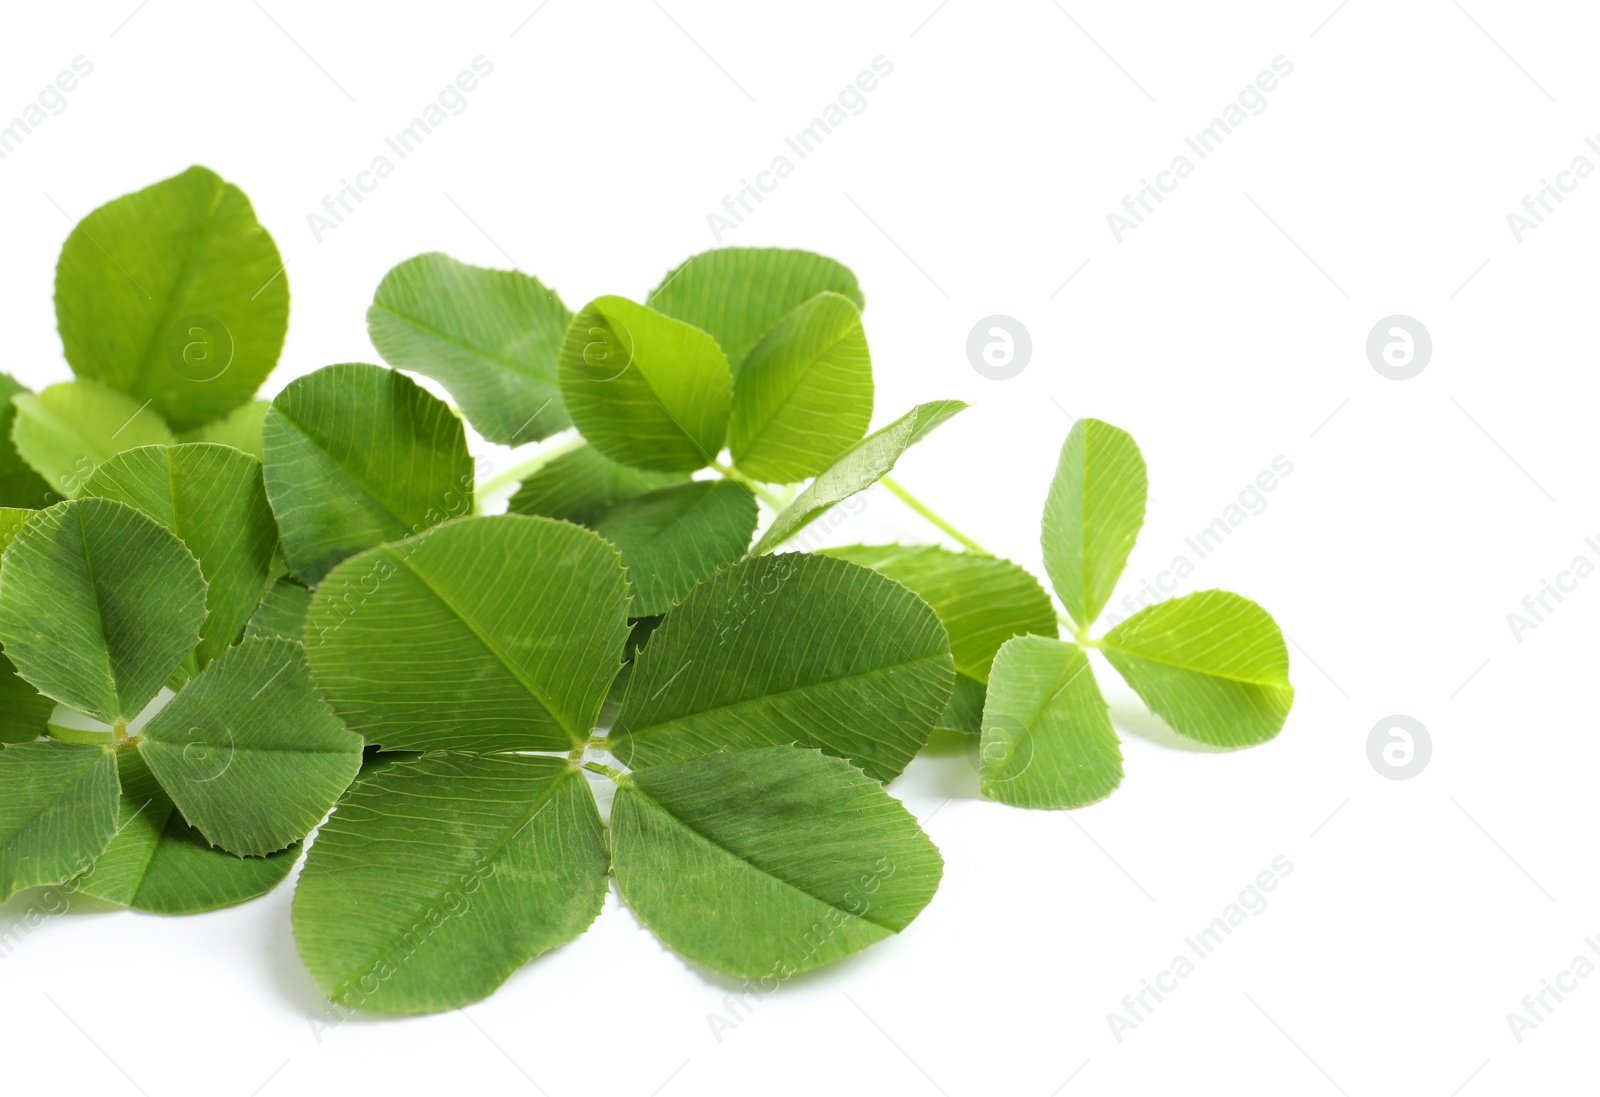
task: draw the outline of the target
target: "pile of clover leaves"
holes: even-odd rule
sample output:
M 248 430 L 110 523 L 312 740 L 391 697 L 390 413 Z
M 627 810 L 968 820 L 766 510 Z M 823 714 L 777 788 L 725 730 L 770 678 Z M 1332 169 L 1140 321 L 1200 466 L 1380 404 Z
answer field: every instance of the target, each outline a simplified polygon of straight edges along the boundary
M 253 399 L 277 361 L 287 327 L 288 289 L 279 252 L 239 189 L 200 167 L 96 209 L 66 239 L 54 285 L 59 329 L 74 379 L 35 394 L 0 376 L 0 900 L 43 885 L 154 913 L 202 912 L 262 896 L 286 876 L 317 829 L 292 905 L 297 948 L 316 983 L 338 1006 L 414 1014 L 482 999 L 529 959 L 582 933 L 600 911 L 612 877 L 633 914 L 677 954 L 722 973 L 769 983 L 847 955 L 907 927 L 936 892 L 943 860 L 915 819 L 884 790 L 940 727 L 975 735 L 983 795 L 1028 808 L 1074 808 L 1107 796 L 1122 779 L 1121 751 L 1085 652 L 1095 647 L 1173 730 L 1203 743 L 1237 748 L 1273 738 L 1292 704 L 1283 638 L 1266 611 L 1238 595 L 1208 590 L 1153 605 L 1091 639 L 1145 516 L 1146 467 L 1130 436 L 1104 423 L 1081 419 L 1067 438 L 1043 517 L 1044 559 L 1064 616 L 1032 574 L 983 552 L 891 545 L 781 553 L 814 518 L 879 482 L 949 529 L 887 477 L 902 453 L 966 406 L 956 400 L 924 403 L 869 434 L 875 391 L 856 278 L 841 264 L 805 251 L 727 248 L 690 258 L 640 302 L 606 295 L 574 314 L 536 278 L 425 254 L 399 264 L 379 285 L 368 318 L 372 342 L 390 366 L 334 364 L 292 381 L 269 404 Z M 528 461 L 479 483 L 462 419 L 491 443 L 538 445 Z M 517 484 L 507 514 L 485 515 L 481 499 Z M 604 821 L 588 773 L 616 786 Z M 458 406 L 441 402 L 400 370 L 432 377 Z

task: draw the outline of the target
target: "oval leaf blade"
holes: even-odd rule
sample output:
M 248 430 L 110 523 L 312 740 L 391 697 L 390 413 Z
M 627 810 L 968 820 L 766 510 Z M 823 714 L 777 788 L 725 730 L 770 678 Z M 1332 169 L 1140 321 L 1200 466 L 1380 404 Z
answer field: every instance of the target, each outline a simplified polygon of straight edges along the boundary
M 619 671 L 627 634 L 627 581 L 614 548 L 592 532 L 549 519 L 504 515 L 457 520 L 408 541 L 374 550 L 341 564 L 316 591 L 307 620 L 306 645 L 316 684 L 350 729 L 391 750 L 570 750 L 587 742 L 611 683 Z
M 729 481 L 699 481 L 665 488 L 624 501 L 601 516 L 594 524 L 595 531 L 615 545 L 627 571 L 631 594 L 629 617 L 637 618 L 662 614 L 682 600 L 697 582 L 738 560 L 748 547 L 759 516 L 754 498 L 746 487 Z
M 729 444 L 736 466 L 750 477 L 765 482 L 792 483 L 820 474 L 864 436 L 871 419 L 874 392 L 870 354 L 859 311 L 849 299 L 832 292 L 819 294 L 784 315 L 750 353 L 739 373 L 734 395 Z
M 205 615 L 206 585 L 194 556 L 171 533 L 124 503 L 92 498 L 61 503 L 37 515 L 13 538 L 0 569 L 0 642 L 22 675 L 42 693 L 109 724 L 126 724 L 141 712 L 198 642 Z
M 102 747 L 47 741 L 0 748 L 0 903 L 24 888 L 64 883 L 89 868 L 111 839 L 117 824 L 118 787 L 115 754 Z
M 554 518 L 590 526 L 605 512 L 620 502 L 660 488 L 687 481 L 689 474 L 652 472 L 621 465 L 600 454 L 594 447 L 585 444 L 572 451 L 555 458 L 525 479 L 507 506 L 511 513 Z
M 1055 613 L 1047 594 L 1030 572 L 1008 561 L 970 553 L 956 553 L 937 546 L 860 545 L 822 550 L 822 554 L 845 559 L 877 571 L 909 588 L 931 606 L 946 628 L 958 678 L 957 692 L 968 696 L 953 699 L 940 724 L 951 730 L 978 732 L 984 692 L 994 657 L 1006 641 L 1021 634 L 1058 635 Z
M 348 364 L 326 367 L 291 383 L 273 402 L 263 425 L 265 486 L 278 521 L 289 568 L 304 583 L 315 586 L 337 563 L 363 550 L 421 532 L 448 519 L 470 513 L 473 505 L 474 470 L 461 423 L 442 402 L 400 373 L 370 364 Z
M 980 787 L 985 797 L 1016 806 L 1035 808 L 1073 808 L 1095 803 L 1117 789 L 1122 777 L 1121 748 L 1085 654 L 1077 645 L 1042 636 L 1019 636 L 1007 642 L 994 659 L 984 711 L 980 755 Z
M 196 558 L 207 584 L 207 615 L 196 654 L 200 668 L 238 640 L 265 591 L 278 542 L 277 527 L 265 493 L 260 461 L 232 447 L 214 444 L 183 444 L 170 447 L 143 447 L 121 453 L 98 467 L 84 487 L 84 494 L 127 503 L 178 537 Z
M 240 856 L 266 856 L 304 838 L 356 776 L 362 761 L 362 738 L 346 730 L 314 688 L 301 646 L 291 640 L 264 638 L 243 642 L 213 661 L 144 727 L 139 746 L 145 762 L 188 821 L 213 844 Z
M 162 914 L 192 914 L 233 906 L 268 893 L 288 875 L 300 853 L 299 843 L 266 857 L 238 857 L 211 846 L 199 832 L 188 825 L 150 772 L 138 750 L 125 750 L 116 755 L 121 786 L 119 819 L 115 836 L 86 875 L 72 882 L 76 892 L 138 910 Z
M 592 446 L 615 461 L 638 468 L 667 472 L 689 472 L 709 465 L 723 447 L 732 399 L 731 377 L 724 353 L 704 331 L 622 298 L 608 295 L 591 302 L 572 322 L 562 348 L 559 373 L 562 396 L 572 420 Z
M 1269 613 L 1254 602 L 1227 591 L 1207 590 L 1168 600 L 1146 608 L 1108 632 L 1102 643 L 1105 656 L 1157 716 L 1182 735 L 1216 746 L 1235 748 L 1259 744 L 1273 738 L 1283 726 L 1295 695 L 1288 676 L 1288 652 L 1281 632 Z
M 320 830 L 297 888 L 292 912 L 298 952 L 323 992 L 337 1005 L 393 1013 L 422 1013 L 457 1008 L 487 996 L 528 960 L 581 934 L 599 913 L 606 893 L 608 863 L 603 829 L 586 779 L 563 759 L 512 755 L 475 757 L 440 753 L 373 772 L 353 787 Z
M 11 435 L 17 451 L 61 496 L 75 498 L 98 465 L 121 451 L 141 446 L 173 444 L 174 436 L 153 410 L 129 396 L 90 381 L 82 380 L 49 386 L 36 396 L 24 393 L 12 397 L 17 412 Z
M 50 485 L 21 457 L 12 438 L 13 427 L 17 410 L 12 398 L 18 395 L 30 395 L 29 390 L 6 374 L 0 372 L 0 508 L 41 509 L 52 502 Z
M 734 754 L 712 754 L 681 763 L 637 771 L 620 781 L 612 812 L 615 869 L 622 896 L 642 922 L 679 955 L 733 976 L 786 976 L 831 962 L 904 930 L 934 896 L 942 873 L 942 857 L 911 815 L 876 782 L 846 762 L 814 751 L 780 747 Z
M 738 373 L 747 354 L 786 313 L 818 294 L 829 291 L 846 297 L 860 310 L 866 305 L 854 273 L 831 258 L 798 249 L 728 247 L 697 254 L 669 272 L 645 301 L 650 307 L 709 333 L 725 351 L 734 373 Z
M 193 167 L 179 175 L 99 207 L 77 224 L 63 247 L 56 272 L 55 295 L 59 328 L 68 360 L 77 376 L 97 380 L 144 402 L 180 430 L 194 427 L 224 415 L 253 396 L 277 362 L 287 328 L 288 290 L 280 254 L 243 192 L 203 167 Z
M 554 292 L 524 273 L 471 266 L 437 252 L 411 258 L 391 269 L 380 284 L 367 316 L 371 341 L 388 364 L 435 378 L 449 391 L 473 426 L 488 440 L 512 446 L 540 440 L 570 425 L 559 391 L 557 363 L 562 338 L 573 316 Z
M 700 584 L 666 619 L 639 654 L 608 742 L 613 754 L 630 766 L 650 766 L 718 752 L 797 744 L 849 759 L 879 781 L 898 775 L 924 743 L 949 698 L 954 676 L 947 635 L 931 608 L 904 587 L 868 569 L 843 561 L 801 553 L 750 558 Z
M 1083 630 L 1091 626 L 1110 597 L 1144 521 L 1147 491 L 1146 466 L 1137 446 L 1126 432 L 1096 419 L 1078 419 L 1064 444 L 1046 503 L 1042 525 L 1043 557 L 1051 582 L 1072 620 Z

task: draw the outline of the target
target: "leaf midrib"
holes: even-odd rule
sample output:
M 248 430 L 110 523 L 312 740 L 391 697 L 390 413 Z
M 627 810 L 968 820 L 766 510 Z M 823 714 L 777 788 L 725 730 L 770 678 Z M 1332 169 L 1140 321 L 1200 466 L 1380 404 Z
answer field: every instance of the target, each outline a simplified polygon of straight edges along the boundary
M 1108 637 L 1101 642 L 1102 651 L 1114 651 L 1122 655 L 1198 675 L 1263 688 L 1280 690 L 1292 687 L 1288 681 L 1256 679 L 1191 665 L 1173 659 L 1163 658 L 1141 651 L 1122 646 Z
M 540 706 L 566 735 L 574 748 L 582 746 L 587 740 L 587 735 L 581 735 L 572 727 L 533 681 L 528 671 L 519 664 L 448 595 L 417 567 L 412 557 L 399 557 L 392 551 L 387 554 L 392 561 L 398 563 L 412 574 L 452 612 L 483 644 Z
M 848 916 L 892 933 L 899 933 L 899 929 L 863 915 L 852 912 L 821 896 L 811 893 L 798 885 L 786 880 L 764 867 L 739 855 L 673 812 L 664 804 L 644 791 L 636 782 L 630 782 L 619 794 L 636 793 L 689 835 L 727 857 L 754 870 L 785 888 Z

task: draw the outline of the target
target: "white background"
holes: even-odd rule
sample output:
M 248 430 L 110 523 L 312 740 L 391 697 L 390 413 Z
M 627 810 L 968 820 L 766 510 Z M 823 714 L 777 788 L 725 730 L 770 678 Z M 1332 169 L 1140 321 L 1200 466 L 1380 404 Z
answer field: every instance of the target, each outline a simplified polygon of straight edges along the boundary
M 385 270 L 424 249 L 540 275 L 575 309 L 599 293 L 644 294 L 679 259 L 716 244 L 706 218 L 880 54 L 894 73 L 722 243 L 806 246 L 852 265 L 866 291 L 881 423 L 921 400 L 959 396 L 977 405 L 907 456 L 897 477 L 992 550 L 1038 570 L 1037 515 L 1071 416 L 1095 415 L 1132 431 L 1150 464 L 1150 517 L 1116 600 L 1159 572 L 1279 454 L 1294 470 L 1183 586 L 1237 589 L 1267 606 L 1289 637 L 1297 704 L 1277 741 L 1234 755 L 1182 749 L 1105 673 L 1127 759 L 1123 789 L 1075 814 L 1018 811 L 981 800 L 965 757 L 921 758 L 894 787 L 944 851 L 947 873 L 934 903 L 901 937 L 785 987 L 718 1042 L 706 1020 L 726 992 L 659 946 L 613 899 L 593 929 L 464 1012 L 404 1021 L 360 1019 L 315 1036 L 316 991 L 293 953 L 289 885 L 241 909 L 185 919 L 82 911 L 47 921 L 0 963 L 0 1019 L 8 1090 L 165 1095 L 428 1092 L 679 1094 L 858 1092 L 1077 1095 L 1173 1092 L 1412 1094 L 1575 1092 L 1591 1075 L 1600 978 L 1588 979 L 1518 1043 L 1506 1019 L 1600 935 L 1592 677 L 1600 579 L 1589 579 L 1518 643 L 1505 618 L 1600 534 L 1593 487 L 1594 263 L 1600 180 L 1586 180 L 1519 244 L 1505 216 L 1577 156 L 1600 127 L 1595 13 L 1584 6 L 1441 0 L 1192 5 L 1061 1 L 743 4 L 687 0 L 424 5 L 125 0 L 108 4 L 11 6 L 0 35 L 0 120 L 20 110 L 78 54 L 95 70 L 0 166 L 0 366 L 37 387 L 66 377 L 50 299 L 55 257 L 74 220 L 104 201 L 202 162 L 244 187 L 287 258 L 293 312 L 283 363 L 266 390 L 331 361 L 374 360 L 363 312 Z M 494 74 L 342 224 L 317 242 L 306 219 L 479 54 Z M 1121 244 L 1105 219 L 1280 54 L 1294 73 Z M 1269 901 L 1119 1043 L 1106 1020 L 1279 854 L 1294 864 Z M 1416 380 L 1386 381 L 1366 361 L 1367 331 L 1395 312 L 1427 325 L 1435 354 Z M 1000 312 L 1032 331 L 1033 360 L 1013 381 L 980 378 L 964 353 L 969 328 Z M 1433 759 L 1413 780 L 1386 780 L 1367 760 L 1368 731 L 1394 712 L 1429 729 Z M 931 531 L 880 489 L 837 540 L 928 539 Z

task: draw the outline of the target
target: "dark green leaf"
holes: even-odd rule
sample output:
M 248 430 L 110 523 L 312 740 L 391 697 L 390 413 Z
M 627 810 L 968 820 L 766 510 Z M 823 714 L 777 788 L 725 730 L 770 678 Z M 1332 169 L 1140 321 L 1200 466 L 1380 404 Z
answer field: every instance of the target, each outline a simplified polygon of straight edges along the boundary
M 207 614 L 196 655 L 200 668 L 238 640 L 265 590 L 278 541 L 277 527 L 263 487 L 261 462 L 235 448 L 200 442 L 169 447 L 142 447 L 119 454 L 98 467 L 85 486 L 82 493 L 127 503 L 177 536 L 197 559 L 207 584 Z
M 949 698 L 954 676 L 947 635 L 932 610 L 907 589 L 875 572 L 844 561 L 802 554 L 751 558 L 701 584 L 666 619 L 637 658 L 609 743 L 613 754 L 630 766 L 651 766 L 716 752 L 796 743 L 851 760 L 875 778 L 886 781 L 899 774 L 924 743 Z
M 17 410 L 11 399 L 17 394 L 28 394 L 28 390 L 8 375 L 0 373 L 0 508 L 40 509 L 52 502 L 50 485 L 20 456 L 12 439 L 12 430 Z
M 14 537 L 0 568 L 0 642 L 22 675 L 44 694 L 109 724 L 125 724 L 139 714 L 198 642 L 205 615 L 206 585 L 196 560 L 176 537 L 134 509 L 116 501 L 90 498 L 59 504 L 37 515 Z
M 0 750 L 0 902 L 25 888 L 65 883 L 87 869 L 111 839 L 117 824 L 118 786 L 115 755 L 106 748 L 48 741 L 7 746 Z
M 298 641 L 303 641 L 306 618 L 312 597 L 310 590 L 289 577 L 281 577 L 269 589 L 251 617 L 245 632 L 245 640 L 261 637 L 278 637 Z
M 261 856 L 281 850 L 306 836 L 355 777 L 362 760 L 362 739 L 346 730 L 314 688 L 301 646 L 289 640 L 262 637 L 229 649 L 197 676 L 144 727 L 139 748 L 149 767 L 186 818 L 213 844 L 239 856 Z
M 748 489 L 728 481 L 701 481 L 663 488 L 621 503 L 596 520 L 594 529 L 617 547 L 627 571 L 631 594 L 630 617 L 661 615 L 683 599 L 697 582 L 738 560 L 746 552 L 757 522 L 757 506 Z
M 933 546 L 854 546 L 824 550 L 825 554 L 845 559 L 878 571 L 908 587 L 932 607 L 948 632 L 957 675 L 977 687 L 975 711 L 966 698 L 952 697 L 952 710 L 960 700 L 960 712 L 948 712 L 943 724 L 957 730 L 978 731 L 984 685 L 989 679 L 989 667 L 1001 645 L 1014 636 L 1030 633 L 1053 637 L 1057 634 L 1055 612 L 1046 593 L 1030 572 L 1008 561 L 970 553 L 957 553 Z
M 95 379 L 134 397 L 136 405 L 152 400 L 154 411 L 182 430 L 219 418 L 252 397 L 277 362 L 287 328 L 288 288 L 280 254 L 241 190 L 201 167 L 193 167 L 177 176 L 113 201 L 93 211 L 74 228 L 62 250 L 56 274 L 55 297 L 59 326 L 67 358 L 78 377 Z
M 317 685 L 350 729 L 387 749 L 490 751 L 509 750 L 570 750 L 587 742 L 612 679 L 618 674 L 627 633 L 627 584 L 616 550 L 594 533 L 549 519 L 504 515 L 464 519 L 344 562 L 317 590 L 307 622 L 306 646 Z
M 474 471 L 460 420 L 442 403 L 402 374 L 373 365 L 348 364 L 326 367 L 291 383 L 274 401 L 264 423 L 265 485 L 277 517 L 290 570 L 304 583 L 315 586 L 334 565 L 362 550 L 419 533 L 448 519 L 472 512 Z
M 241 858 L 212 847 L 198 831 L 188 825 L 148 769 L 138 751 L 127 750 L 117 756 L 122 789 L 117 833 L 86 875 L 73 881 L 73 890 L 88 896 L 149 912 L 169 915 L 198 913 L 228 907 L 266 894 L 286 877 L 301 853 L 299 843 L 271 856 Z
M 439 253 L 425 253 L 393 267 L 380 284 L 367 315 L 371 341 L 388 364 L 435 378 L 451 393 L 470 422 L 487 440 L 513 446 L 542 439 L 570 425 L 559 391 L 557 361 L 562 339 L 572 316 L 554 292 L 522 272 L 486 269 L 465 264 Z
M 612 811 L 615 869 L 622 896 L 642 922 L 676 953 L 733 976 L 778 980 L 838 959 L 904 930 L 933 897 L 944 867 L 938 851 L 906 810 L 871 779 L 844 761 L 813 751 L 780 747 L 734 754 L 712 754 L 681 763 L 637 771 L 621 780 Z
M 485 997 L 530 959 L 579 935 L 600 912 L 607 886 L 608 859 L 602 826 L 586 779 L 562 758 L 507 755 L 476 758 L 442 752 L 375 771 L 352 788 L 320 831 L 298 885 L 293 911 L 296 942 L 303 960 L 325 995 L 340 1005 L 391 1013 L 421 1013 L 454 1009 Z
M 610 460 L 588 444 L 557 457 L 526 479 L 507 505 L 511 513 L 554 518 L 591 526 L 599 516 L 618 503 L 661 487 L 687 481 L 689 474 L 652 472 L 628 467 Z

